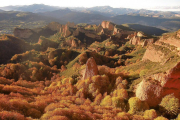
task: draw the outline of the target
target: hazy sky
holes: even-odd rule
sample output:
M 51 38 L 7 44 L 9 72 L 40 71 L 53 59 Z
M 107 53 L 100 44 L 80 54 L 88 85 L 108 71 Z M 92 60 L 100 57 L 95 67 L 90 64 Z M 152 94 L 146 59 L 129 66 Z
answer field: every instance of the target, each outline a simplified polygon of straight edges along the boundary
M 138 9 L 143 8 L 148 8 L 160 6 L 180 6 L 180 0 L 0 0 L 1 1 L 0 4 L 1 8 L 2 6 L 17 5 L 22 5 L 39 4 L 43 4 L 56 6 L 67 7 L 85 7 L 102 6 L 109 6 L 118 8 L 119 7 L 130 8 L 134 8 Z

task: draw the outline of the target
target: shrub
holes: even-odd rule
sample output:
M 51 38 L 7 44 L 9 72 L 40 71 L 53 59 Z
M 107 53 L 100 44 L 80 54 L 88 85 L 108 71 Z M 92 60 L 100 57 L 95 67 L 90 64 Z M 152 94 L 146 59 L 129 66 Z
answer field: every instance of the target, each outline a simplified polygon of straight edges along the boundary
M 123 110 L 127 110 L 127 105 L 125 104 L 125 100 L 123 98 L 119 97 L 112 97 L 112 106 L 114 107 L 118 107 L 122 109 Z
M 137 113 L 141 111 L 143 111 L 149 109 L 149 107 L 147 103 L 146 102 L 142 102 L 139 98 L 135 97 L 131 97 L 128 102 L 129 104 L 130 109 L 129 109 L 128 113 L 133 114 Z
M 132 118 L 132 120 L 144 120 L 143 116 L 139 115 L 133 115 Z
M 103 106 L 111 106 L 112 104 L 112 100 L 110 95 L 108 95 L 101 101 L 100 105 Z
M 122 89 L 118 90 L 120 89 L 116 90 L 113 92 L 113 96 L 116 97 L 120 97 L 124 99 L 128 99 L 128 92 L 124 89 Z
M 157 114 L 155 110 L 153 109 L 149 110 L 146 110 L 144 114 L 144 118 L 147 119 L 153 120 L 154 119 L 157 117 Z
M 154 119 L 155 120 L 169 120 L 167 118 L 160 116 Z
M 71 120 L 65 116 L 53 116 L 48 120 Z
M 102 98 L 102 94 L 99 93 L 96 97 L 95 96 L 94 103 L 95 105 L 99 105 L 100 104 L 103 97 Z
M 131 116 L 129 113 L 121 112 L 117 114 L 116 119 L 119 120 L 129 120 Z
M 7 111 L 4 111 L 0 112 L 0 119 L 3 120 L 25 120 L 25 119 L 24 115 L 22 115 L 19 113 Z
M 128 113 L 133 114 L 134 114 L 138 111 L 139 111 L 141 104 L 141 102 L 139 98 L 135 97 L 131 97 L 128 102 L 130 107 L 130 111 L 129 109 Z
M 178 118 L 177 116 L 176 120 L 180 120 L 180 114 L 178 114 Z
M 170 115 L 168 116 L 173 117 L 178 114 L 179 104 L 179 99 L 174 96 L 174 94 L 170 94 L 168 95 L 167 95 L 164 97 L 159 105 L 160 107 L 160 111 L 165 115 Z

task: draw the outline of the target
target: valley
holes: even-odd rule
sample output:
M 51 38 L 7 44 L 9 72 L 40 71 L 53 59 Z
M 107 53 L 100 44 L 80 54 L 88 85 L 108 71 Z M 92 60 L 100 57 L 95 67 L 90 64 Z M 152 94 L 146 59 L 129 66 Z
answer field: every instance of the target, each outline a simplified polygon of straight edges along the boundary
M 117 25 L 109 21 L 103 21 L 100 25 L 80 24 L 71 23 L 61 24 L 56 22 L 52 22 L 41 28 L 27 29 L 17 28 L 13 30 L 14 35 L 10 35 L 4 34 L 0 36 L 0 94 L 1 98 L 0 105 L 0 118 L 4 120 L 9 119 L 33 120 L 37 119 L 44 120 L 64 119 L 68 120 L 75 119 L 81 120 L 88 119 L 133 119 L 143 120 L 152 119 L 156 120 L 161 119 L 170 119 L 179 118 L 178 112 L 180 93 L 179 84 L 179 63 L 180 59 L 179 54 L 179 49 L 180 31 L 169 33 L 165 33 L 161 36 L 156 36 L 148 35 L 140 31 L 136 31 L 130 28 L 126 25 Z
M 63 8 L 38 4 L 27 6 L 12 6 L 2 7 L 0 13 L 0 109 L 0 120 L 97 120 L 167 120 L 171 119 L 178 120 L 180 119 L 180 44 L 180 19 L 174 16 L 179 13 L 169 12 L 164 12 L 145 10 L 139 10 L 120 8 L 113 8 L 108 6 L 87 8 L 80 7 L 70 8 Z

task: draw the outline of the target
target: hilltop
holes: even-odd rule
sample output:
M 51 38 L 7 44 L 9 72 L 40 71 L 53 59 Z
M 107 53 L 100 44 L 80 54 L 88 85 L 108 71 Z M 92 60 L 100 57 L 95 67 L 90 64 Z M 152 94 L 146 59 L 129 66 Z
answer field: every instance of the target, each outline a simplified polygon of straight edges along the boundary
M 134 30 L 139 28 L 143 30 L 144 28 L 139 27 L 135 24 L 129 24 L 119 25 L 109 21 L 102 21 L 99 25 L 83 23 L 77 24 L 70 22 L 63 24 L 53 22 L 41 28 L 26 29 L 14 28 L 14 35 L 9 35 L 5 34 L 0 36 L 0 48 L 1 52 L 0 59 L 0 94 L 1 98 L 0 105 L 0 119 L 32 120 L 39 119 L 45 120 L 48 119 L 52 120 L 59 119 L 71 120 L 72 119 L 82 120 L 86 119 L 90 120 L 97 119 L 133 119 L 143 120 L 152 119 L 156 120 L 161 119 L 179 119 L 180 95 L 179 97 L 180 89 L 179 75 L 180 69 L 180 43 L 180 30 L 170 33 L 165 33 L 160 36 L 149 35 L 141 31 Z M 154 27 L 148 29 L 156 30 Z

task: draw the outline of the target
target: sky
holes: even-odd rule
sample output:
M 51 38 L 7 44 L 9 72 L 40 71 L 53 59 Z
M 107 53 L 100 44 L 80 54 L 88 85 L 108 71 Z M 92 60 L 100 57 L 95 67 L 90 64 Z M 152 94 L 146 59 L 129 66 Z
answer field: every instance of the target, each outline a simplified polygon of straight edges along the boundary
M 122 7 L 125 8 L 141 9 L 144 8 L 151 8 L 161 6 L 180 6 L 180 0 L 0 0 L 1 2 L 0 7 L 12 5 L 25 5 L 38 4 L 42 4 L 55 6 L 66 7 L 86 7 L 103 6 L 110 6 L 116 8 Z

